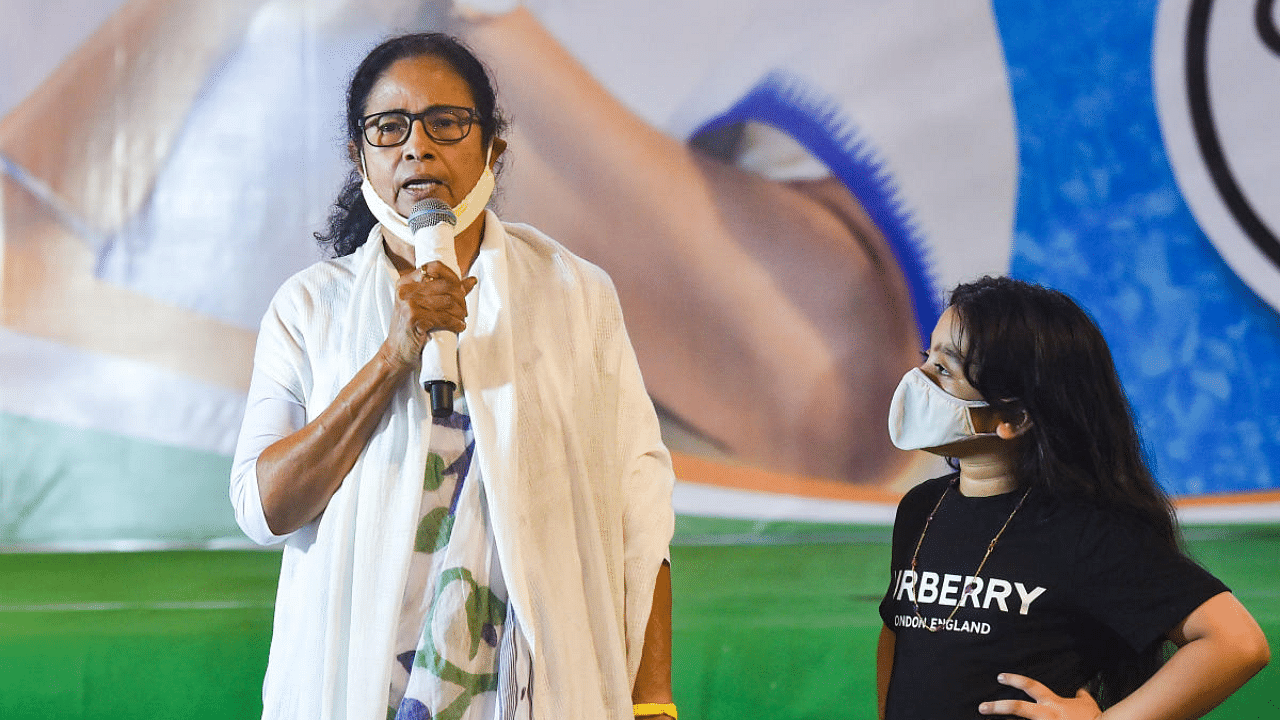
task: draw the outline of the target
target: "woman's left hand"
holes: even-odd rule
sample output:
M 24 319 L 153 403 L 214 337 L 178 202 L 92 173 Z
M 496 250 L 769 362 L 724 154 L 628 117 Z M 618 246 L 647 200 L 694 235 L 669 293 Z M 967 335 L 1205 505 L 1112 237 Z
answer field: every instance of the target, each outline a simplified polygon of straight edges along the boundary
M 1079 689 L 1074 698 L 1061 697 L 1040 682 L 1024 676 L 1004 672 L 997 678 L 1000 683 L 1023 691 L 1032 698 L 1032 702 L 1009 699 L 980 703 L 979 712 L 985 715 L 1009 715 L 1034 720 L 1094 720 L 1101 716 L 1102 712 L 1095 700 L 1085 689 Z

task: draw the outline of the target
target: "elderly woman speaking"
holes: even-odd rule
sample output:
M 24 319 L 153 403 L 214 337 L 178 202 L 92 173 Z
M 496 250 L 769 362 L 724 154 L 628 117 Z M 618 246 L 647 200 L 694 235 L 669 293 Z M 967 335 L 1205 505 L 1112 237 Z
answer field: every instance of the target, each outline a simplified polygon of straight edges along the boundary
M 676 717 L 670 689 L 670 584 L 667 554 L 673 527 L 671 466 L 608 276 L 532 227 L 502 223 L 486 206 L 493 188 L 492 167 L 506 147 L 490 79 L 475 55 L 447 35 L 425 34 L 392 38 L 369 53 L 350 82 L 346 111 L 354 173 L 336 201 L 328 232 L 317 236 L 336 256 L 297 273 L 279 289 L 261 325 L 247 410 L 232 471 L 231 496 L 239 524 L 255 542 L 285 544 L 264 697 L 264 718 L 583 718 Z M 418 376 L 423 348 L 445 333 L 457 333 L 456 400 L 434 407 Z M 453 221 L 451 262 L 417 257 L 407 217 L 431 200 Z

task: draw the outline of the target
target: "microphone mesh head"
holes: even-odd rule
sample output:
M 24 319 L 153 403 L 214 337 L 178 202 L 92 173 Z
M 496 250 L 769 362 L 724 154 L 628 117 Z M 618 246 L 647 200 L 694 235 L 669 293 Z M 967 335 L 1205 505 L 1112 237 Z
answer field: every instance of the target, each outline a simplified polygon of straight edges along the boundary
M 415 203 L 408 219 L 410 230 L 415 233 L 419 230 L 444 222 L 450 225 L 455 225 L 457 221 L 456 217 L 449 205 L 438 198 L 427 198 Z

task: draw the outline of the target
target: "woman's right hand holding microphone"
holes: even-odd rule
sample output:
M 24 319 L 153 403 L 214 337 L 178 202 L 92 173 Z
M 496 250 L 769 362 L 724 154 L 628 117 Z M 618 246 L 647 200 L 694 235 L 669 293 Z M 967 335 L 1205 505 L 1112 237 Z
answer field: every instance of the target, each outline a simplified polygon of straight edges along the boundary
M 432 331 L 445 330 L 460 333 L 466 328 L 467 307 L 466 296 L 478 282 L 474 277 L 461 278 L 443 262 L 434 261 L 399 276 L 396 287 L 396 298 L 388 336 L 380 352 L 387 361 L 399 369 L 408 370 L 418 367 L 424 347 Z

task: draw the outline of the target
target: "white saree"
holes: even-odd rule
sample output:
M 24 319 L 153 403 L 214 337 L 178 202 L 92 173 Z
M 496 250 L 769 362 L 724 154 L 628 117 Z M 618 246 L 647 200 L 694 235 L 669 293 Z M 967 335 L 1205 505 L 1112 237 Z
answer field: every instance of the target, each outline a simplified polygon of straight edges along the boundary
M 631 687 L 636 676 L 656 575 L 673 533 L 672 470 L 623 322 L 615 291 L 604 273 L 529 226 L 504 225 L 489 211 L 480 252 L 471 272 L 480 281 L 468 297 L 468 328 L 459 337 L 459 364 L 496 545 L 511 606 L 533 660 L 533 718 L 631 718 Z M 355 465 L 319 519 L 289 536 L 285 546 L 264 695 L 264 718 L 383 719 L 398 615 L 416 530 L 431 423 L 430 410 L 414 375 L 407 380 Z M 292 277 L 280 288 L 262 324 L 254 368 L 302 400 L 310 422 L 379 348 L 389 329 L 396 273 L 379 242 L 369 241 L 350 256 L 317 264 Z

